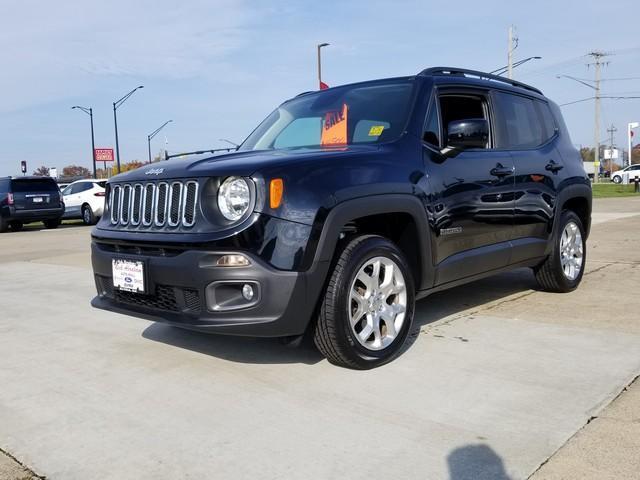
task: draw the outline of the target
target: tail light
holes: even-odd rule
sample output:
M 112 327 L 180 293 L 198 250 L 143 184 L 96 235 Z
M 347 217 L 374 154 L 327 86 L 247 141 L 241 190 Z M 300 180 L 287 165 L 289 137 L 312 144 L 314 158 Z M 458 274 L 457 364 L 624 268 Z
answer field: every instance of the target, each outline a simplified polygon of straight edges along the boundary
M 104 191 L 100 192 L 94 193 L 94 196 L 99 197 L 105 197 L 105 195 L 106 195 Z
M 13 193 L 9 192 L 8 195 L 8 205 L 13 205 L 14 203 L 14 198 Z

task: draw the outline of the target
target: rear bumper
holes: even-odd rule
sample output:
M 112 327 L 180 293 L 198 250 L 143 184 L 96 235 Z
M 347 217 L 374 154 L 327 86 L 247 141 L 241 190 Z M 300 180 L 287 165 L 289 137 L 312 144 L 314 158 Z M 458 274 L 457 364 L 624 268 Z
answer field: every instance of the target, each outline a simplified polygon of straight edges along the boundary
M 113 245 L 98 242 L 94 239 L 92 243 L 92 262 L 98 295 L 91 301 L 94 307 L 196 330 L 214 333 L 239 335 L 273 337 L 299 335 L 304 332 L 313 312 L 315 300 L 309 299 L 318 293 L 309 293 L 307 273 L 277 270 L 260 260 L 257 256 L 242 251 L 250 260 L 251 265 L 246 267 L 220 267 L 215 264 L 220 255 L 235 252 L 225 251 L 186 250 L 163 255 L 152 252 L 136 254 L 119 252 Z M 213 282 L 234 283 L 251 283 L 258 286 L 258 301 L 253 305 L 229 311 L 212 311 L 211 286 Z M 146 294 L 124 292 L 114 289 L 112 277 L 112 259 L 138 260 L 144 262 Z
M 2 216 L 5 220 L 10 221 L 14 220 L 19 221 L 31 221 L 52 220 L 61 218 L 64 213 L 64 206 L 55 208 L 39 209 L 25 210 L 27 209 L 17 209 L 12 206 L 2 208 Z

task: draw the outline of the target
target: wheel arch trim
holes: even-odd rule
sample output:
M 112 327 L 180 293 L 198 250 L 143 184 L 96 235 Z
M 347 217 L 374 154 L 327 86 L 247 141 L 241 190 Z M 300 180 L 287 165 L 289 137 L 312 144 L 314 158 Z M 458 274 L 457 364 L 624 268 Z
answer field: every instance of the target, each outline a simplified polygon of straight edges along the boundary
M 359 198 L 346 201 L 333 207 L 322 224 L 322 228 L 315 251 L 313 262 L 329 262 L 333 259 L 342 229 L 348 223 L 364 217 L 382 214 L 400 213 L 409 215 L 415 223 L 418 236 L 421 279 L 420 284 L 416 284 L 417 291 L 432 288 L 435 277 L 431 253 L 430 229 L 424 206 L 416 197 L 408 194 L 384 194 L 363 198 Z

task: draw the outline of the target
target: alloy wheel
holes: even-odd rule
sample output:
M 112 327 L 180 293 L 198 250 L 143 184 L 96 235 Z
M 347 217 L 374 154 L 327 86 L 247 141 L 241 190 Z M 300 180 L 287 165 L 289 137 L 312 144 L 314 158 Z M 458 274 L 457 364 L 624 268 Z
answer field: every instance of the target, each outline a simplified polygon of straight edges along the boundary
M 356 339 L 366 349 L 377 351 L 386 348 L 396 339 L 404 324 L 407 305 L 407 291 L 404 277 L 400 268 L 394 261 L 386 257 L 375 257 L 366 261 L 359 270 L 350 288 L 349 307 L 350 325 Z
M 583 242 L 580 230 L 578 226 L 575 222 L 568 222 L 564 229 L 560 241 L 560 257 L 562 269 L 564 274 L 567 279 L 572 281 L 576 279 L 582 270 L 584 253 L 583 250 Z

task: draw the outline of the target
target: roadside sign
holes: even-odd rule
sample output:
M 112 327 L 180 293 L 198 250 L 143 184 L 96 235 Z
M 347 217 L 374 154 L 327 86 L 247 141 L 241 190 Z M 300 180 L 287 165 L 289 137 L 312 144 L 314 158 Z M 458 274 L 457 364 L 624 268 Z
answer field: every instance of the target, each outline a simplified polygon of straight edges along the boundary
M 26 174 L 27 168 L 27 162 L 25 161 L 21 161 L 21 172 L 24 174 Z
M 95 161 L 109 162 L 113 162 L 114 160 L 114 150 L 111 148 L 96 148 L 95 151 Z
M 604 152 L 604 158 L 605 160 L 618 159 L 619 157 L 619 150 L 615 148 L 613 149 L 605 149 Z
M 58 177 L 57 168 L 55 167 L 50 167 L 49 170 L 49 176 L 55 179 L 59 178 Z

